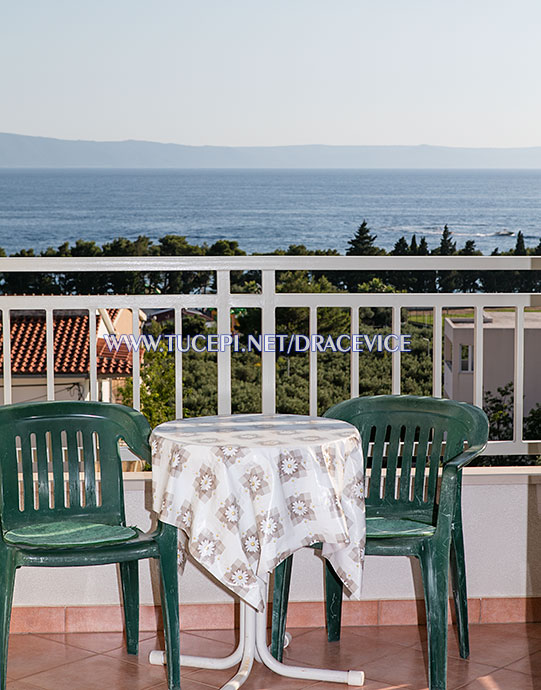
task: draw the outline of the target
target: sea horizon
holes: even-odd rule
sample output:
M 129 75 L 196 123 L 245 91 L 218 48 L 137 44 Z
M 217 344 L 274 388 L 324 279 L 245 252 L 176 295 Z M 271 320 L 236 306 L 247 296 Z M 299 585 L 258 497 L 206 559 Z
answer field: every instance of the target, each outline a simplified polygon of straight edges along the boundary
M 81 168 L 0 168 L 0 245 L 9 254 L 34 247 L 36 253 L 66 242 L 73 244 L 79 239 L 94 241 L 100 246 L 121 236 L 133 240 L 143 234 L 155 242 L 167 234 L 183 235 L 191 244 L 211 244 L 220 239 L 235 240 L 246 253 L 270 252 L 303 243 L 308 249 L 334 249 L 343 254 L 363 219 L 377 237 L 374 244 L 389 251 L 399 238 L 426 237 L 430 249 L 438 245 L 444 225 L 448 226 L 460 249 L 470 239 L 483 254 L 513 249 L 519 230 L 524 234 L 527 246 L 536 246 L 541 239 L 541 170 L 527 169 L 299 169 L 264 169 Z

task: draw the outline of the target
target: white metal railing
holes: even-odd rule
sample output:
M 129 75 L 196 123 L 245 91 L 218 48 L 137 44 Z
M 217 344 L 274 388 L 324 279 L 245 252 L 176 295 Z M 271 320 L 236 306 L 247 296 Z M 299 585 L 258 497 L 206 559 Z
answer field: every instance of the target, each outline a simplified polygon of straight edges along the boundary
M 483 396 L 483 309 L 493 307 L 515 308 L 514 352 L 514 440 L 490 442 L 489 454 L 541 454 L 541 441 L 523 441 L 524 345 L 524 308 L 541 306 L 541 295 L 528 293 L 290 293 L 275 292 L 275 275 L 277 271 L 299 270 L 318 271 L 407 271 L 466 270 L 471 271 L 518 270 L 522 271 L 541 270 L 541 257 L 401 257 L 243 256 L 226 257 L 10 258 L 0 258 L 0 272 L 63 273 L 71 272 L 162 271 L 212 271 L 216 273 L 216 292 L 204 294 L 116 295 L 0 296 L 0 308 L 2 312 L 4 404 L 12 401 L 10 310 L 44 310 L 46 317 L 47 339 L 46 359 L 47 363 L 46 385 L 48 399 L 54 399 L 53 315 L 55 310 L 81 310 L 89 313 L 90 397 L 97 400 L 96 339 L 96 311 L 105 308 L 125 308 L 132 311 L 132 334 L 139 334 L 139 309 L 165 308 L 173 310 L 176 334 L 182 333 L 182 308 L 217 309 L 217 328 L 219 333 L 230 332 L 230 309 L 240 307 L 261 309 L 261 333 L 275 333 L 275 310 L 282 307 L 303 307 L 309 309 L 310 335 L 318 332 L 318 307 L 345 307 L 351 311 L 351 333 L 359 333 L 359 309 L 363 307 L 386 307 L 392 311 L 392 333 L 401 334 L 401 308 L 423 308 L 433 310 L 432 346 L 433 360 L 433 396 L 442 396 L 442 309 L 464 308 L 473 309 L 474 355 L 473 403 L 482 406 Z M 261 355 L 262 375 L 262 412 L 275 412 L 276 388 L 276 370 L 275 353 L 262 351 Z M 218 377 L 218 414 L 231 412 L 231 365 L 230 350 L 217 353 Z M 231 292 L 230 272 L 234 271 L 261 271 L 261 290 L 259 294 Z M 317 352 L 310 352 L 309 405 L 311 415 L 317 412 Z M 175 351 L 176 415 L 182 417 L 182 352 Z M 141 370 L 139 358 L 133 357 L 133 407 L 140 409 Z M 400 351 L 392 352 L 391 390 L 396 394 L 400 393 L 401 360 Z M 359 395 L 359 353 L 351 353 L 351 397 Z

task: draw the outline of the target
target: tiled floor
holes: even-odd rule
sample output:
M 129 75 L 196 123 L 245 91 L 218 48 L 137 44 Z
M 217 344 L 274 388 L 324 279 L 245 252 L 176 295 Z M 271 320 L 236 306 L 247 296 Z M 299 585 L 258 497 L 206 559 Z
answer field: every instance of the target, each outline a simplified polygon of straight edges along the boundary
M 8 664 L 8 690 L 167 690 L 165 668 L 148 665 L 148 652 L 156 647 L 163 648 L 163 640 L 152 633 L 142 633 L 139 657 L 128 656 L 124 650 L 122 633 L 72 633 L 68 634 L 11 635 Z M 341 642 L 328 644 L 322 629 L 292 629 L 293 641 L 285 653 L 285 663 L 319 666 L 341 669 L 360 669 L 366 672 L 365 690 L 425 690 L 427 686 L 426 653 L 426 629 L 412 626 L 382 626 L 371 627 L 343 628 Z M 541 624 L 510 624 L 506 625 L 474 625 L 470 627 L 472 657 L 467 661 L 460 659 L 454 631 L 450 632 L 448 675 L 448 690 L 541 690 Z M 233 649 L 235 634 L 231 631 L 196 631 L 182 634 L 183 653 L 225 656 Z M 255 664 L 251 677 L 243 687 L 247 690 L 300 690 L 308 687 L 314 690 L 336 690 L 347 687 L 338 684 L 318 683 L 283 678 Z M 202 690 L 219 687 L 234 675 L 234 670 L 214 671 L 183 668 L 182 690 Z

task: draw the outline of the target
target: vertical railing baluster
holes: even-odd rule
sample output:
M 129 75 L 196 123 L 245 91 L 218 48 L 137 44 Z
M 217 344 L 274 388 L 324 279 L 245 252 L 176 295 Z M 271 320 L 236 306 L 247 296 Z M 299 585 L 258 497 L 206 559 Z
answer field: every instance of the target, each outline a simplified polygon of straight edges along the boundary
M 524 394 L 524 346 L 525 342 L 524 323 L 524 306 L 517 306 L 515 314 L 514 363 L 514 421 L 513 419 L 514 432 L 513 437 L 515 441 L 523 441 Z
M 12 388 L 11 365 L 11 328 L 10 311 L 8 307 L 4 307 L 2 311 L 3 345 L 3 370 L 4 385 L 3 387 L 4 395 L 3 404 L 12 404 Z
M 141 408 L 140 397 L 140 387 L 141 383 L 140 372 L 140 362 L 141 352 L 139 348 L 134 348 L 132 352 L 133 396 L 133 408 L 139 412 Z M 138 307 L 132 306 L 132 332 L 135 339 L 138 337 L 140 330 L 139 311 Z
M 309 319 L 309 335 L 310 339 L 309 358 L 309 413 L 313 416 L 317 416 L 317 405 L 318 397 L 317 393 L 318 383 L 317 360 L 317 350 L 312 346 L 313 336 L 317 335 L 318 328 L 317 321 L 317 306 L 310 306 Z
M 441 305 L 434 305 L 433 310 L 433 397 L 442 397 L 442 309 Z
M 94 401 L 98 401 L 97 370 L 97 340 L 96 317 L 96 309 L 89 309 L 89 371 L 90 383 L 89 388 L 90 400 Z
M 217 356 L 218 380 L 218 414 L 231 414 L 231 352 L 230 348 L 225 348 L 224 351 L 218 351 Z M 219 335 L 231 333 L 230 278 L 229 270 L 217 270 L 217 298 L 218 302 L 217 321 L 217 331 Z
M 483 406 L 483 328 L 484 306 L 475 306 L 474 311 L 474 375 L 473 404 L 479 407 Z
M 275 352 L 267 351 L 263 348 L 261 353 L 262 377 L 262 412 L 265 414 L 271 414 L 275 412 L 276 408 L 276 363 Z M 275 274 L 274 270 L 262 270 L 262 292 L 263 302 L 261 322 L 261 334 L 274 334 L 276 329 L 275 322 Z
M 359 362 L 360 352 L 354 352 L 353 345 L 353 337 L 359 333 L 359 307 L 351 307 L 351 340 L 350 363 L 350 394 L 351 398 L 359 397 L 359 381 L 360 369 Z
M 398 348 L 392 354 L 392 394 L 400 394 L 401 386 L 401 354 Z M 401 306 L 392 306 L 392 333 L 398 336 L 401 334 Z
M 51 401 L 55 399 L 54 382 L 54 330 L 53 309 L 46 309 L 46 364 L 47 370 L 46 374 L 47 388 L 47 400 Z
M 182 353 L 178 346 L 177 338 L 175 338 L 174 347 L 175 345 L 175 415 L 177 419 L 183 418 L 183 384 Z M 175 333 L 180 340 L 182 339 L 182 308 L 179 306 L 175 306 L 174 311 L 174 325 Z

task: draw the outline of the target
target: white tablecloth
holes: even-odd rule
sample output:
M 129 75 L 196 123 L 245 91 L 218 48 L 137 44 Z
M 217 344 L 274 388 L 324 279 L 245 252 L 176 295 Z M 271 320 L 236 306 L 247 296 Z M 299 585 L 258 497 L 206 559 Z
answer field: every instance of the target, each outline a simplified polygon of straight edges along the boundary
M 151 436 L 153 460 L 153 503 L 161 521 L 178 526 L 187 536 L 185 543 L 191 555 L 221 582 L 259 611 L 263 608 L 265 585 L 261 577 L 302 546 L 323 541 L 323 555 L 329 559 L 351 596 L 357 597 L 360 593 L 365 540 L 364 469 L 358 431 L 350 424 L 336 420 L 295 415 L 258 415 L 204 417 L 172 421 L 159 425 Z M 185 556 L 182 545 L 179 550 L 179 561 L 182 568 Z

